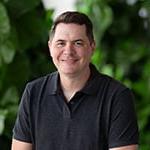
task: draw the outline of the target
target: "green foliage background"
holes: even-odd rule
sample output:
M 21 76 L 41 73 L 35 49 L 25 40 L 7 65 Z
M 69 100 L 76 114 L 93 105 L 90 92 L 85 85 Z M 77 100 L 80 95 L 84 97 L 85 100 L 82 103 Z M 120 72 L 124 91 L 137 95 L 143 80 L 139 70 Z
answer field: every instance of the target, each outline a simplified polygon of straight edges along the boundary
M 47 73 L 54 70 L 54 66 L 52 65 L 47 46 L 48 35 L 48 31 L 50 28 L 52 21 L 51 16 L 53 11 L 48 11 L 44 10 L 41 0 L 19 0 L 21 1 L 15 0 L 1 0 L 0 3 L 0 149 L 5 150 L 10 149 L 12 134 L 12 128 L 13 128 L 20 99 L 22 93 L 25 85 L 27 81 L 31 80 Z
M 147 0 L 137 0 L 133 1 L 125 0 L 78 0 L 77 7 L 79 11 L 84 12 L 89 15 L 94 24 L 96 41 L 97 41 L 97 47 L 96 52 L 92 60 L 97 67 L 100 71 L 110 75 L 117 79 L 121 81 L 125 84 L 132 89 L 135 95 L 135 101 L 138 118 L 138 121 L 140 133 L 140 139 L 139 150 L 146 150 L 150 149 L 150 93 L 150 43 L 149 45 L 150 37 L 150 2 Z
M 78 10 L 87 14 L 92 19 L 94 26 L 95 38 L 97 43 L 97 47 L 94 55 L 92 61 L 101 72 L 108 74 L 123 82 L 132 89 L 135 95 L 135 101 L 140 131 L 140 150 L 146 150 L 150 148 L 150 102 L 149 104 L 150 96 L 150 46 L 149 42 L 150 38 L 150 4 L 148 0 L 136 0 L 132 3 L 128 0 L 77 0 L 76 6 Z M 48 35 L 48 30 L 51 28 L 53 10 L 44 10 L 41 0 L 0 0 L 0 149 L 5 150 L 10 149 L 12 134 L 12 130 L 15 120 L 19 102 L 26 82 L 46 74 L 55 70 L 55 68 L 51 61 L 49 54 L 47 45 Z

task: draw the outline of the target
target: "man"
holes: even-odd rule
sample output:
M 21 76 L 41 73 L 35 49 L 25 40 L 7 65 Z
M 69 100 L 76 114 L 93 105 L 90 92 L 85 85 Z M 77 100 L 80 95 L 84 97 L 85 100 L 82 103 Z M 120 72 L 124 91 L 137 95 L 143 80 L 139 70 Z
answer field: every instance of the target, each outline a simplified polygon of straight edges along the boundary
M 86 15 L 79 12 L 65 12 L 59 16 L 55 21 L 51 31 L 48 43 L 50 54 L 58 71 L 31 82 L 27 84 L 20 105 L 18 115 L 13 132 L 12 150 L 109 150 L 137 150 L 138 138 L 138 128 L 133 103 L 133 97 L 129 89 L 124 86 L 110 77 L 99 73 L 96 69 L 90 62 L 91 57 L 95 49 L 95 45 L 92 28 L 92 23 Z

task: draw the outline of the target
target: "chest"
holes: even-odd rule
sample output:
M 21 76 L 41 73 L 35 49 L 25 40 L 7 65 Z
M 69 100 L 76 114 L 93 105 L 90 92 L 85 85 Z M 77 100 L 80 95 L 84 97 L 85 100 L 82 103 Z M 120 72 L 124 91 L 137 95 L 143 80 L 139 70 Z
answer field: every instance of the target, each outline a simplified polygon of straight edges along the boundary
M 87 149 L 91 148 L 98 147 L 101 137 L 103 130 L 101 127 L 102 121 L 102 116 L 104 116 L 102 106 L 102 100 L 101 100 L 95 96 L 88 96 L 86 95 L 78 96 L 72 99 L 68 105 L 64 100 L 62 96 L 58 95 L 59 96 L 48 96 L 42 99 L 41 103 L 40 104 L 33 106 L 36 107 L 36 112 L 33 112 L 33 114 L 31 118 L 33 135 L 34 135 L 34 139 L 38 139 L 34 142 L 37 143 L 38 147 L 42 144 L 40 143 L 46 143 L 43 145 L 50 147 L 56 147 L 56 149 L 62 149 L 62 147 L 70 147 L 67 149 L 74 149 L 71 147 L 76 147 L 76 149 Z M 46 141 L 48 140 L 49 142 Z

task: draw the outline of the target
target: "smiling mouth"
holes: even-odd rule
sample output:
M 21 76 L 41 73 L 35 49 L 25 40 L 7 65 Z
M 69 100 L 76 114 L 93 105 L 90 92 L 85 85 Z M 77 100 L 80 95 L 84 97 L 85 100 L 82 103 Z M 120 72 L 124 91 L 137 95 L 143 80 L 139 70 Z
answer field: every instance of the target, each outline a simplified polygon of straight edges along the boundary
M 65 62 L 71 64 L 77 62 L 79 60 L 77 59 L 63 59 L 60 61 Z
M 70 57 L 62 59 L 62 61 L 77 61 L 79 59 L 75 58 L 68 58 Z

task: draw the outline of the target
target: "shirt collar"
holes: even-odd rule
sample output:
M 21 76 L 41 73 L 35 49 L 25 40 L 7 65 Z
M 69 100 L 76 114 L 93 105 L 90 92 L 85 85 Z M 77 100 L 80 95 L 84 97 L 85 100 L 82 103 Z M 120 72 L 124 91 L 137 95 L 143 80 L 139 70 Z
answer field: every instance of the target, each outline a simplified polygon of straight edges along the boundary
M 103 76 L 101 76 L 101 75 L 93 64 L 90 64 L 90 68 L 91 74 L 89 79 L 84 87 L 81 91 L 82 92 L 89 95 L 93 95 L 93 94 L 97 93 L 97 91 L 99 88 L 98 80 L 99 81 L 98 79 Z
M 50 96 L 51 95 L 56 94 L 58 90 L 59 76 L 59 74 L 57 70 L 56 72 L 54 72 L 50 75 L 48 83 L 49 89 Z
M 98 86 L 97 81 L 99 80 L 97 80 L 101 75 L 98 71 L 93 64 L 90 64 L 90 66 L 91 74 L 89 79 L 83 89 L 80 91 L 79 92 L 87 94 L 87 95 L 91 95 L 96 93 L 99 87 Z M 52 95 L 58 93 L 56 92 L 60 92 L 60 80 L 58 71 L 57 71 L 53 73 L 52 73 L 50 77 L 48 82 L 49 84 L 48 83 L 49 87 L 49 93 Z

